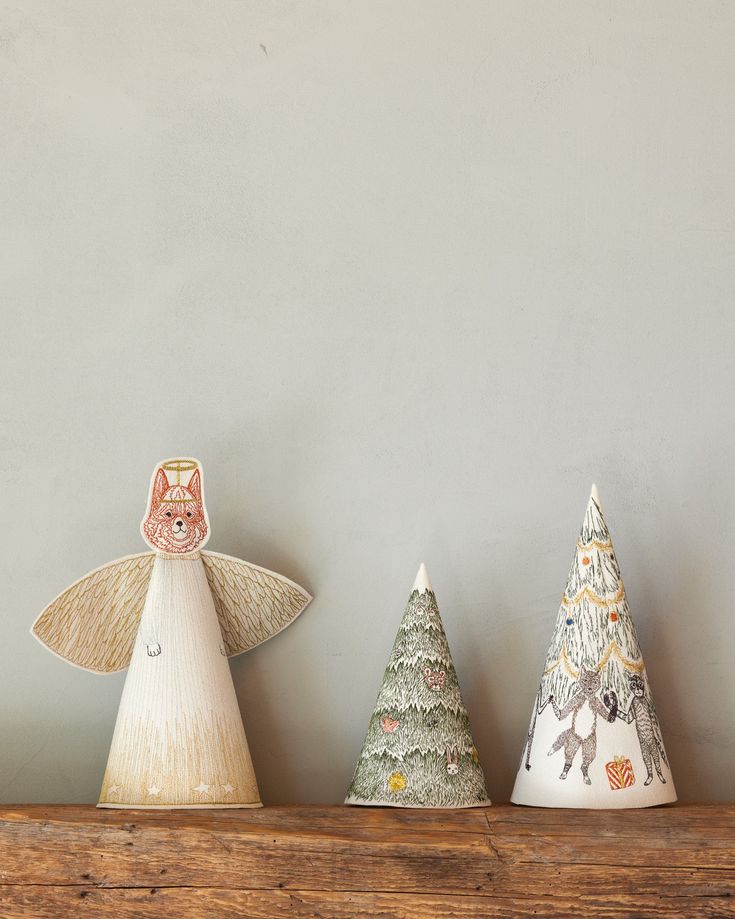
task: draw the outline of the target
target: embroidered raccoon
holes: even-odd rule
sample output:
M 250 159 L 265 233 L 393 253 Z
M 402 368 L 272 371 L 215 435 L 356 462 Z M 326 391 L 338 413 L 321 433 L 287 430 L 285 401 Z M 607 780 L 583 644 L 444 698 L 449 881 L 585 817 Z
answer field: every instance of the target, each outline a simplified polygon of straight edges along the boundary
M 564 766 L 559 778 L 565 780 L 579 749 L 582 753 L 581 770 L 585 784 L 590 785 L 589 768 L 596 755 L 596 728 L 598 715 L 613 723 L 617 717 L 618 707 L 616 694 L 612 691 L 604 696 L 610 707 L 607 707 L 596 697 L 601 685 L 601 678 L 599 672 L 582 668 L 578 680 L 579 688 L 563 708 L 559 709 L 554 696 L 549 696 L 556 718 L 561 721 L 572 714 L 572 726 L 561 733 L 556 739 L 548 753 L 549 757 L 563 747 L 565 760 Z
M 661 757 L 668 766 L 663 746 L 657 736 L 657 728 L 658 724 L 655 712 L 651 703 L 645 696 L 645 681 L 639 676 L 633 673 L 628 680 L 633 696 L 628 713 L 618 712 L 616 716 L 630 725 L 634 720 L 642 756 L 647 772 L 647 777 L 643 785 L 649 786 L 653 780 L 653 764 L 661 783 L 666 783 L 661 767 Z

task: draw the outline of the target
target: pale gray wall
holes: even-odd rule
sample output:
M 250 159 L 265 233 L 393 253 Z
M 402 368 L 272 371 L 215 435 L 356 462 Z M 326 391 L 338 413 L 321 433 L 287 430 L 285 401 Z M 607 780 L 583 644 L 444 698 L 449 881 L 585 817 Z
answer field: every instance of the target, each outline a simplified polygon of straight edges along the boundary
M 58 591 L 99 563 L 145 548 L 138 534 L 151 467 L 162 455 L 193 454 L 205 461 L 213 548 L 276 569 L 309 587 L 317 599 L 294 627 L 232 665 L 265 802 L 340 800 L 348 783 L 415 569 L 424 558 L 434 582 L 493 798 L 508 799 L 540 670 L 592 480 L 600 485 L 646 659 L 682 799 L 732 799 L 735 714 L 733 631 L 733 345 L 735 4 L 727 2 L 518 2 L 244 2 L 0 0 L 0 197 L 2 301 L 1 484 L 3 502 L 0 799 L 7 801 L 96 801 L 124 676 L 90 676 L 54 658 L 28 636 L 29 623 Z

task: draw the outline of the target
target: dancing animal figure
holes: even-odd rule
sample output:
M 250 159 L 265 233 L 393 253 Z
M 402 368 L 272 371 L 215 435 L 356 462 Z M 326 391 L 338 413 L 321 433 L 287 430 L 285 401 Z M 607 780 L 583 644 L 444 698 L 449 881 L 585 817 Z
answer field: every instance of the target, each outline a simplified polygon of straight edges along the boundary
M 548 698 L 541 704 L 541 688 L 540 686 L 535 698 L 532 719 L 530 724 L 524 749 L 522 753 L 521 762 L 524 764 L 527 771 L 531 771 L 531 756 L 537 720 L 538 716 L 542 713 L 551 700 Z
M 653 765 L 661 782 L 666 783 L 661 767 L 661 758 L 668 765 L 663 745 L 658 736 L 658 723 L 655 711 L 650 701 L 646 698 L 645 691 L 646 687 L 643 679 L 638 674 L 632 674 L 628 680 L 633 696 L 630 707 L 627 713 L 618 711 L 617 717 L 629 724 L 635 722 L 636 729 L 642 756 L 647 772 L 647 777 L 643 784 L 649 786 L 653 780 Z
M 601 678 L 599 672 L 582 668 L 578 680 L 578 689 L 563 708 L 559 709 L 553 694 L 549 697 L 556 717 L 560 721 L 571 715 L 573 720 L 571 726 L 557 737 L 548 753 L 549 757 L 563 748 L 564 752 L 564 766 L 559 778 L 566 779 L 577 752 L 581 749 L 582 758 L 581 771 L 585 784 L 590 785 L 589 768 L 596 755 L 596 731 L 598 715 L 610 722 L 614 722 L 617 715 L 617 699 L 614 692 L 607 694 L 612 707 L 608 708 L 596 697 L 601 685 Z

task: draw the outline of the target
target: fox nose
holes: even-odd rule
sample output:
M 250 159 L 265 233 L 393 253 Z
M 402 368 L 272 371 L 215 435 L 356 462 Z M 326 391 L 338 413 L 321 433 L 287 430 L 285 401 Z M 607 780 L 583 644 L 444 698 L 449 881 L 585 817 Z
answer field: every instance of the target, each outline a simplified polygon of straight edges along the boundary
M 183 520 L 181 519 L 177 519 L 175 522 L 176 525 L 180 527 L 183 526 Z

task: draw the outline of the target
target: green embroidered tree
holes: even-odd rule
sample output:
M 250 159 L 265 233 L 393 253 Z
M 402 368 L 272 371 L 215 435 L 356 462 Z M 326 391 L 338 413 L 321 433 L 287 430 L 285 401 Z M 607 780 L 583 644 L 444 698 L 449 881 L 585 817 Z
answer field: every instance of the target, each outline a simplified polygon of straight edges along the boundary
M 553 695 L 559 706 L 565 705 L 576 689 L 579 674 L 582 669 L 599 671 L 603 689 L 615 691 L 619 699 L 626 700 L 630 696 L 629 676 L 643 672 L 644 665 L 634 625 L 627 602 L 623 583 L 608 528 L 604 519 L 597 489 L 593 486 L 556 622 L 541 681 L 540 696 L 544 701 Z
M 423 564 L 419 571 L 396 638 L 364 744 L 346 800 L 347 804 L 386 805 L 409 807 L 469 807 L 489 804 L 484 776 L 471 735 L 469 719 L 461 698 L 459 685 L 434 594 Z

